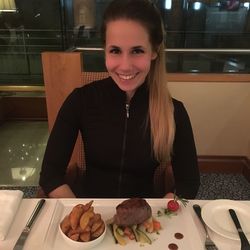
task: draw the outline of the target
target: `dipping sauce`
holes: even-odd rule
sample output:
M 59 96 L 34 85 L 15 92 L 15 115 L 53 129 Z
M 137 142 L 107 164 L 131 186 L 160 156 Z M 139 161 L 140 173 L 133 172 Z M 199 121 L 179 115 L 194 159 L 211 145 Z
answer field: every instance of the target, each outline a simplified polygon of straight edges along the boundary
M 174 235 L 176 239 L 183 239 L 184 237 L 184 235 L 180 233 L 175 233 L 175 235 Z
M 177 250 L 178 248 L 178 246 L 176 244 L 172 243 L 168 245 L 168 248 L 171 250 Z

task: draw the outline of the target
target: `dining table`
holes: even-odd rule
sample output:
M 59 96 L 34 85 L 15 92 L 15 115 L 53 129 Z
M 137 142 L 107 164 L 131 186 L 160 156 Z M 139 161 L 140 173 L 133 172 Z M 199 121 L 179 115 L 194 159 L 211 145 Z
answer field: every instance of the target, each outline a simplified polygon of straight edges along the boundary
M 161 217 L 157 218 L 162 224 L 163 229 L 158 236 L 159 240 L 155 240 L 151 245 L 145 245 L 144 249 L 168 249 L 169 243 L 176 243 L 179 250 L 190 250 L 195 249 L 200 250 L 205 249 L 204 245 L 205 239 L 205 231 L 201 223 L 193 210 L 193 205 L 198 204 L 202 207 L 212 202 L 211 200 L 189 200 L 186 207 L 182 206 L 179 214 L 171 216 L 163 214 Z M 45 203 L 34 223 L 24 246 L 23 250 L 44 250 L 65 249 L 71 249 L 60 237 L 58 233 L 58 227 L 63 216 L 70 211 L 70 208 L 77 204 L 85 204 L 92 199 L 81 199 L 46 199 Z M 12 250 L 35 207 L 39 200 L 36 198 L 23 198 L 5 240 L 0 241 L 0 250 Z M 209 233 L 212 239 L 216 244 L 219 250 L 240 250 L 240 240 L 231 239 L 209 229 Z M 101 214 L 108 213 L 104 216 L 104 220 L 108 219 L 116 210 L 116 205 L 125 199 L 94 199 L 93 204 Z M 138 249 L 143 249 L 138 245 L 131 245 L 121 246 L 115 243 L 114 239 L 112 239 L 112 233 L 107 229 L 103 245 L 100 244 L 96 249 Z M 157 209 L 164 209 L 168 201 L 165 197 L 161 199 L 146 199 L 153 208 L 152 210 L 155 215 L 158 213 Z M 173 232 L 184 234 L 184 239 L 174 239 Z M 250 214 L 250 201 L 238 201 L 239 204 L 244 204 L 245 208 L 248 205 Z

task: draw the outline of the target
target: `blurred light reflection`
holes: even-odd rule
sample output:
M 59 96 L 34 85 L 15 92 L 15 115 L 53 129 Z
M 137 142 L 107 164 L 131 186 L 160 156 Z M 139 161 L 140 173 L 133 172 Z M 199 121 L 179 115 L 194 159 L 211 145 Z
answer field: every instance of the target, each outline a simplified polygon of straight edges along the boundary
M 14 180 L 20 180 L 25 181 L 30 177 L 34 175 L 36 171 L 36 169 L 31 167 L 18 167 L 14 168 L 11 168 L 11 173 L 13 181 Z
M 202 5 L 201 2 L 194 2 L 193 6 L 194 10 L 200 10 Z
M 165 0 L 165 9 L 170 10 L 171 10 L 172 6 L 172 0 Z

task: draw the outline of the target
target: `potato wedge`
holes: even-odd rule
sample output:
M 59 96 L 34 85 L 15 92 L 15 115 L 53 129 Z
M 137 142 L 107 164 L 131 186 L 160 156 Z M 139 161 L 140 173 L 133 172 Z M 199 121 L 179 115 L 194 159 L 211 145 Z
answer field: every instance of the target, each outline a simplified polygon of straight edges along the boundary
M 91 232 L 91 228 L 88 224 L 84 229 L 84 230 L 81 231 L 83 232 Z
M 81 241 L 86 242 L 90 241 L 91 238 L 89 237 L 91 236 L 90 233 L 91 232 L 84 232 L 80 234 L 80 239 Z
M 100 220 L 101 219 L 101 215 L 99 213 L 95 213 L 94 217 L 90 220 L 93 222 L 93 223 Z
M 104 222 L 100 219 L 98 221 L 94 222 L 91 228 L 91 233 L 95 232 Z
M 60 224 L 61 229 L 64 234 L 65 234 L 70 230 L 71 226 L 70 222 L 69 215 L 66 215 L 63 220 Z
M 83 233 L 83 232 L 82 228 L 78 225 L 78 226 L 74 231 L 75 233 L 79 233 L 79 234 Z
M 97 238 L 104 232 L 105 226 L 104 222 L 102 220 L 103 223 L 101 225 L 95 232 L 91 233 L 91 239 L 96 239 Z
M 94 212 L 94 215 L 90 220 L 88 224 L 91 228 L 95 222 L 101 219 L 101 215 L 99 214 L 95 214 Z
M 92 205 L 93 204 L 93 200 L 91 200 L 91 201 L 85 204 L 84 207 L 84 212 L 88 211 Z
M 75 206 L 72 210 L 70 214 L 70 222 L 72 229 L 76 229 L 79 224 L 79 221 L 81 217 L 84 212 L 84 205 L 80 204 L 79 204 Z
M 75 234 L 79 234 L 79 232 L 78 231 L 71 228 L 67 233 L 66 235 L 70 238 L 71 236 Z
M 79 234 L 74 234 L 69 237 L 69 238 L 75 241 L 78 241 L 79 239 Z
M 80 227 L 84 230 L 85 230 L 85 226 L 86 228 L 88 224 L 90 219 L 93 217 L 94 217 L 93 207 L 91 207 L 87 212 L 83 213 L 80 219 Z

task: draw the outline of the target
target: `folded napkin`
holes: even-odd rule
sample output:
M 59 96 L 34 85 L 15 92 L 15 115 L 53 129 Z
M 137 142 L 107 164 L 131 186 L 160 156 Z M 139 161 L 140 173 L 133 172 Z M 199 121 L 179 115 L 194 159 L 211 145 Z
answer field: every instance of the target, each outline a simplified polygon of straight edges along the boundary
M 15 216 L 17 212 L 23 196 L 23 192 L 19 190 L 0 190 L 0 240 L 4 240 L 10 228 Z

